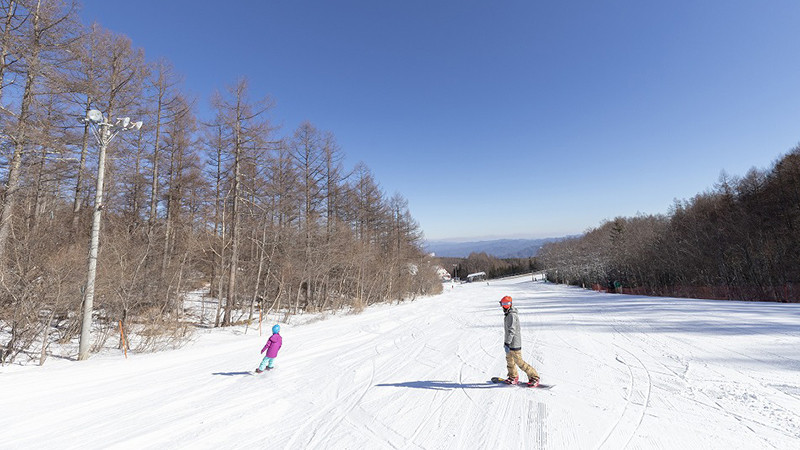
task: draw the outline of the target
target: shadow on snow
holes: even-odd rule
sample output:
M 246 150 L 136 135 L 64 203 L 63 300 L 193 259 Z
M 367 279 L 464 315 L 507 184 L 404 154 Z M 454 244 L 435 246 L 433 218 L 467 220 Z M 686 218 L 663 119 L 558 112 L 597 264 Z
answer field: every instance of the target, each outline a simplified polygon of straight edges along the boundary
M 376 387 L 400 387 L 420 389 L 441 390 L 464 389 L 483 389 L 502 388 L 505 386 L 489 381 L 482 383 L 460 383 L 444 381 L 409 381 L 411 382 L 377 384 Z
M 229 376 L 248 375 L 252 375 L 252 373 L 248 371 L 241 371 L 237 372 L 218 372 L 212 373 L 212 375 L 223 376 Z

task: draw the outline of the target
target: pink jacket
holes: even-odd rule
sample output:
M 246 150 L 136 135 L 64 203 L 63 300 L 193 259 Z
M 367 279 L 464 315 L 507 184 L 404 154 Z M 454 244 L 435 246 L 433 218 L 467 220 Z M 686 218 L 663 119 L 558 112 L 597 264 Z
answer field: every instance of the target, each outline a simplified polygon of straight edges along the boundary
M 280 348 L 282 344 L 282 338 L 279 333 L 274 333 L 269 339 L 264 347 L 261 351 L 263 354 L 266 350 L 266 357 L 272 358 L 276 357 Z

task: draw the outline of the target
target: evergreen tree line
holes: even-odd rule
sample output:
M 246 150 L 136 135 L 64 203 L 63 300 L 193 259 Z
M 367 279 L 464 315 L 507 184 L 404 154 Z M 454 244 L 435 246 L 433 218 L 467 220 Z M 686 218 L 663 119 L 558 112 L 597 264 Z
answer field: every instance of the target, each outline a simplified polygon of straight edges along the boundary
M 444 257 L 438 258 L 438 264 L 447 270 L 455 278 L 465 280 L 469 274 L 481 272 L 485 272 L 488 279 L 490 279 L 529 273 L 539 270 L 539 265 L 535 258 L 498 258 L 483 252 L 473 252 L 466 258 Z
M 150 349 L 181 340 L 187 333 L 183 294 L 196 289 L 210 290 L 213 326 L 224 326 L 256 317 L 260 309 L 288 314 L 355 308 L 432 293 L 442 288 L 429 261 L 421 250 L 421 232 L 401 194 L 387 197 L 366 165 L 343 168 L 343 154 L 333 134 L 306 122 L 284 135 L 267 120 L 273 101 L 252 97 L 243 78 L 211 96 L 212 117 L 201 120 L 196 114 L 197 102 L 182 90 L 182 79 L 167 60 L 146 61 L 142 49 L 133 47 L 130 39 L 96 25 L 84 26 L 76 15 L 78 4 L 59 0 L 0 0 L 0 175 L 4 182 L 0 192 L 0 362 L 7 362 L 41 342 L 41 362 L 51 341 L 70 342 L 81 330 L 80 316 L 87 279 L 88 242 L 94 208 L 102 210 L 102 226 L 94 302 L 93 349 L 118 336 L 120 327 L 133 336 L 139 349 Z M 102 204 L 94 205 L 99 151 L 92 124 L 78 121 L 92 109 L 101 110 L 111 124 L 124 115 L 145 122 L 141 129 L 119 133 L 108 146 Z
M 751 169 L 744 177 L 729 177 L 723 173 L 714 188 L 689 200 L 677 201 L 667 215 L 642 215 L 630 218 L 617 218 L 589 231 L 580 237 L 547 244 L 538 255 L 548 272 L 548 278 L 555 282 L 651 295 L 765 301 L 800 302 L 800 145 L 765 170 Z

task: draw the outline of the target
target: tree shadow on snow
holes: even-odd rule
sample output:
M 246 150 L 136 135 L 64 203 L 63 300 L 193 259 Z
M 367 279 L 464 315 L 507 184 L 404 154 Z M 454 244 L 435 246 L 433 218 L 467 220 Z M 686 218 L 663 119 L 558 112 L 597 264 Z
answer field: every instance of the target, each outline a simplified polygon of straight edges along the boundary
M 214 375 L 229 376 L 246 375 L 252 375 L 252 373 L 248 371 L 240 371 L 238 372 L 216 372 L 211 374 Z
M 482 383 L 462 383 L 442 381 L 409 381 L 411 382 L 377 384 L 376 387 L 400 387 L 421 389 L 440 390 L 465 389 L 482 389 L 501 388 L 503 385 L 489 381 Z

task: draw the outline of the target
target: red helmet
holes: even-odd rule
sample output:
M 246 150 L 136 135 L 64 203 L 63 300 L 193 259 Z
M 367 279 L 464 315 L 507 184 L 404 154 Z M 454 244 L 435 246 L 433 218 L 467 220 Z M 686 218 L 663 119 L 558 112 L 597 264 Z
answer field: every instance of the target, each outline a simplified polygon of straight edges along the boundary
M 501 306 L 505 309 L 511 308 L 512 304 L 512 298 L 509 296 L 504 296 L 500 301 Z

